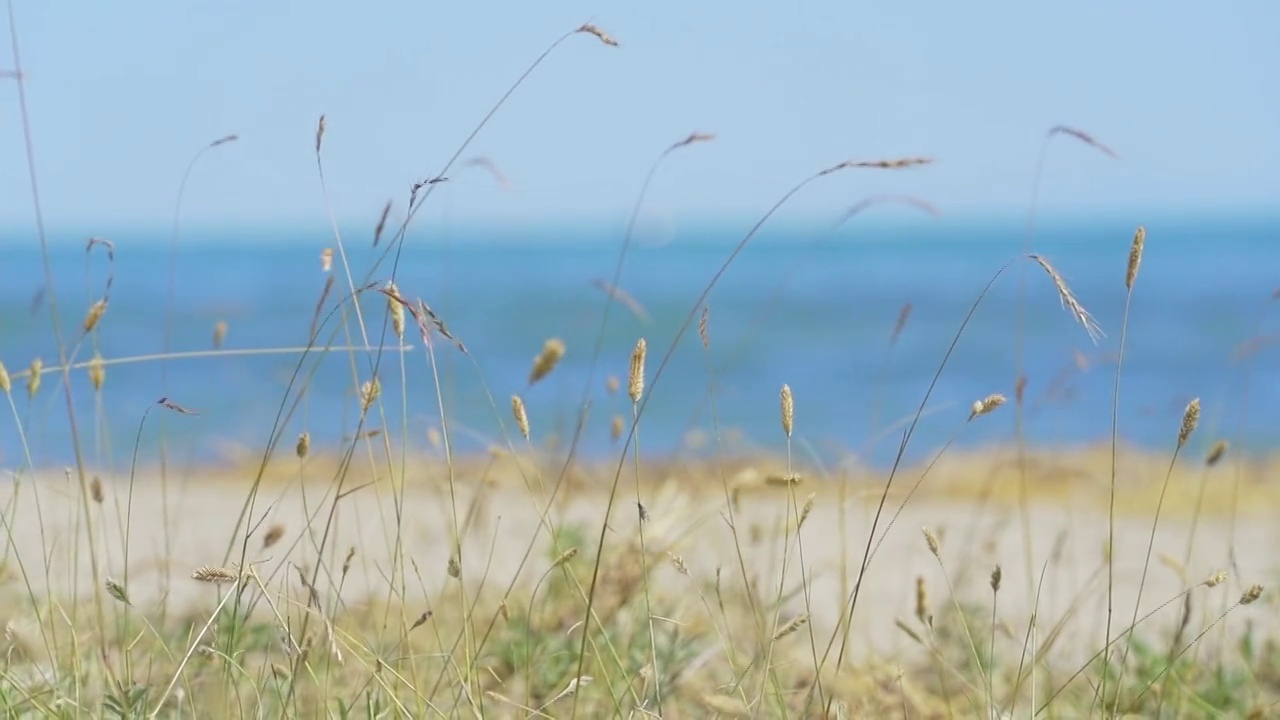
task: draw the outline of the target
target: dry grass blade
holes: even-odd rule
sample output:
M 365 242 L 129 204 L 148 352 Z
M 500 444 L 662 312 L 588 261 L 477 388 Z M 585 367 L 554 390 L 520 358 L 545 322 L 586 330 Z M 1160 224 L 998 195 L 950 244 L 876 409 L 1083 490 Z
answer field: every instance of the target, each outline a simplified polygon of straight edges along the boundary
M 1109 147 L 1097 140 L 1091 135 L 1084 131 L 1073 127 L 1062 125 L 1058 125 L 1049 129 L 1047 135 L 1048 139 L 1060 134 L 1072 137 L 1090 146 L 1115 159 L 1119 159 L 1119 155 Z
M 1048 260 L 1042 256 L 1034 254 L 1027 256 L 1036 262 L 1049 276 L 1058 292 L 1061 305 L 1070 311 L 1096 345 L 1100 338 L 1105 336 L 1091 314 L 1084 307 L 1074 295 L 1062 277 Z

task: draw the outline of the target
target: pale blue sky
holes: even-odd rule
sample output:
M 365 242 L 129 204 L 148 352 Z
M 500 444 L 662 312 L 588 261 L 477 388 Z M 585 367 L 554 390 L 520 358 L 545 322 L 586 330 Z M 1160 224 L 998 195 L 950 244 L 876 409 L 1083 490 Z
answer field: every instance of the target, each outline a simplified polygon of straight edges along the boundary
M 432 199 L 435 220 L 491 223 L 617 221 L 626 211 L 650 162 L 665 146 L 694 130 L 718 133 L 719 140 L 673 159 L 656 183 L 645 221 L 658 224 L 754 216 L 801 176 L 850 156 L 934 155 L 939 164 L 922 170 L 831 179 L 795 203 L 791 218 L 827 218 L 868 192 L 911 192 L 927 197 L 947 213 L 1024 212 L 1038 145 L 1047 128 L 1059 122 L 1087 129 L 1124 157 L 1115 163 L 1067 141 L 1053 145 L 1041 201 L 1047 212 L 1102 208 L 1138 213 L 1170 208 L 1266 208 L 1280 199 L 1280 4 L 1274 0 L 1127 0 L 946 2 L 797 0 L 786 2 L 366 2 L 213 0 L 68 3 L 15 1 L 46 213 L 52 227 L 168 226 L 179 178 L 193 152 L 222 134 L 239 133 L 241 141 L 208 154 L 193 176 L 183 216 L 188 226 L 324 222 L 312 151 L 316 118 L 327 113 L 326 164 L 337 212 L 344 222 L 370 225 L 388 197 L 402 209 L 410 182 L 433 174 L 511 81 L 558 35 L 590 18 L 622 42 L 612 49 L 585 35 L 570 39 L 543 64 L 479 137 L 469 153 L 493 157 L 515 185 L 507 194 L 481 172 L 462 173 Z M 29 229 L 31 215 L 14 86 L 6 80 L 0 93 L 0 225 Z

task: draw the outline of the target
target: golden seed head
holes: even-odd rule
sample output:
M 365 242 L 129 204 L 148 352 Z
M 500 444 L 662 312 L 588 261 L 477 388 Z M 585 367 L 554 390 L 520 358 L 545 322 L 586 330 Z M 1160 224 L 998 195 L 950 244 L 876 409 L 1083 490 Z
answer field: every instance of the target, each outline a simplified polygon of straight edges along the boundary
M 1226 581 L 1228 577 L 1228 573 L 1223 570 L 1219 570 L 1208 577 L 1203 584 L 1207 587 L 1212 588 Z
M 325 248 L 320 255 L 322 267 L 322 272 L 326 273 L 330 272 L 332 268 L 333 256 L 334 254 L 332 248 Z
M 620 383 L 619 378 L 615 375 L 610 375 L 606 380 L 606 391 L 611 395 L 616 394 L 620 388 Z
M 578 547 L 575 546 L 568 549 L 560 554 L 555 560 L 552 565 L 552 569 L 558 568 L 573 560 L 578 555 L 579 551 Z
M 776 632 L 773 637 L 773 640 L 777 641 L 795 632 L 809 621 L 809 616 L 807 613 L 796 617 L 790 621 Z
M 628 393 L 633 403 L 638 403 L 643 393 L 645 385 L 645 365 L 647 350 L 647 344 L 645 338 L 640 338 L 632 352 L 630 362 L 628 384 Z
M 813 510 L 816 493 L 810 493 L 807 497 L 800 514 L 797 525 L 797 531 L 801 528 Z
M 1259 584 L 1255 584 L 1248 588 L 1242 595 L 1239 602 L 1242 605 L 1247 605 L 1252 603 L 1259 599 L 1263 591 L 1263 586 Z
M 83 325 L 84 332 L 89 333 L 94 329 L 107 309 L 107 300 L 104 298 L 97 301 L 91 306 L 86 315 Z
M 388 311 L 391 317 L 393 330 L 397 338 L 403 342 L 405 329 L 405 309 L 403 303 L 398 300 L 399 296 L 399 292 L 397 287 L 394 282 L 388 281 L 386 288 Z
M 610 432 L 611 440 L 616 443 L 621 437 L 625 428 L 625 422 L 622 415 L 616 415 L 612 418 Z
M 917 577 L 916 582 L 916 591 L 915 614 L 918 620 L 923 624 L 927 624 L 928 610 L 928 600 L 927 587 L 925 579 L 922 575 Z
M 922 529 L 929 551 L 935 556 L 939 556 L 939 541 L 933 530 L 926 526 L 922 528 Z
M 993 570 L 990 577 L 990 585 L 993 591 L 994 592 L 998 592 L 1001 586 L 1002 578 L 1002 568 L 998 563 Z
M 238 576 L 234 571 L 221 567 L 203 566 L 198 568 L 193 572 L 191 577 L 199 582 L 216 583 L 233 582 L 237 580 Z
M 379 379 L 375 376 L 370 380 L 363 383 L 359 392 L 362 412 L 367 412 L 377 400 L 379 398 L 381 390 Z
M 309 451 L 310 443 L 310 439 L 309 432 L 303 431 L 299 436 L 296 444 L 295 451 L 298 458 L 302 459 L 306 457 Z
M 1195 398 L 1186 406 L 1179 431 L 1177 447 L 1182 448 L 1197 427 L 1200 416 L 1201 407 L 1199 398 Z
M 278 542 L 283 536 L 285 529 L 284 525 L 276 523 L 269 527 L 263 537 L 263 549 L 269 548 Z
M 212 338 L 212 344 L 214 349 L 221 349 L 225 341 L 228 329 L 228 323 L 224 320 L 220 320 L 215 323 Z
M 1206 456 L 1205 463 L 1207 467 L 1212 467 L 1219 463 L 1224 456 L 1229 446 L 1228 440 L 1218 440 L 1212 447 Z
M 590 34 L 596 37 L 605 44 L 611 46 L 618 46 L 618 42 L 594 24 L 588 23 L 580 27 L 577 32 Z
M 0 364 L 0 390 L 7 394 L 11 393 L 11 379 L 7 369 L 1 361 Z
M 699 321 L 698 330 L 701 341 L 705 350 L 709 349 L 709 305 L 704 305 Z
M 91 360 L 87 369 L 88 376 L 95 391 L 100 391 L 105 381 L 105 364 L 103 359 L 100 354 L 96 353 Z
M 1125 285 L 1127 290 L 1132 290 L 1135 281 L 1138 274 L 1144 248 L 1146 232 L 1144 227 L 1140 226 L 1135 233 L 1130 250 L 1126 273 Z
M 91 499 L 98 504 L 102 504 L 104 500 L 104 491 L 102 482 L 99 476 L 95 475 L 91 481 L 89 487 Z
M 981 400 L 974 402 L 969 417 L 969 421 L 989 413 L 1006 403 L 1006 396 L 998 394 L 992 394 Z
M 525 405 L 521 397 L 517 395 L 512 395 L 511 400 L 511 404 L 513 415 L 522 436 L 527 442 L 530 438 L 530 429 L 529 422 Z
M 43 361 L 37 357 L 32 362 L 29 368 L 29 374 L 27 380 L 27 389 L 29 398 L 34 397 L 38 391 L 41 383 L 41 377 L 43 369 Z
M 557 337 L 546 340 L 540 353 L 534 358 L 532 367 L 527 384 L 532 385 L 544 378 L 556 367 L 565 354 L 566 347 L 563 341 Z
M 794 420 L 794 401 L 792 391 L 788 384 L 784 384 L 780 390 L 781 421 L 782 427 L 787 438 L 791 438 L 793 432 Z

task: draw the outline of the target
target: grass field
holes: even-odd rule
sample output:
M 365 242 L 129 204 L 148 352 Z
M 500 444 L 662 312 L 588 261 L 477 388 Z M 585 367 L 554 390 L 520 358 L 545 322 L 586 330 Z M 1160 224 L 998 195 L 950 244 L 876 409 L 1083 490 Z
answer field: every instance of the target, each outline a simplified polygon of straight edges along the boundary
M 311 320 L 315 350 L 350 353 L 360 430 L 341 447 L 313 447 L 308 436 L 274 435 L 233 464 L 197 468 L 139 465 L 113 475 L 82 461 L 64 471 L 30 456 L 0 496 L 6 538 L 0 564 L 0 621 L 5 622 L 0 702 L 11 717 L 1035 717 L 1280 717 L 1280 638 L 1271 580 L 1276 546 L 1274 463 L 1238 456 L 1223 444 L 1205 458 L 1183 452 L 1200 421 L 1198 400 L 1169 432 L 1169 452 L 1152 454 L 1112 442 L 1089 448 L 1035 448 L 1016 442 L 980 451 L 939 448 L 928 466 L 811 468 L 792 457 L 807 403 L 830 402 L 778 390 L 776 454 L 695 460 L 644 458 L 645 402 L 660 389 L 665 351 L 638 339 L 628 368 L 598 368 L 623 379 L 609 391 L 630 400 L 630 414 L 588 421 L 611 424 L 619 449 L 614 462 L 571 461 L 566 438 L 551 438 L 518 396 L 493 398 L 494 450 L 480 457 L 455 457 L 447 432 L 425 442 L 363 431 L 409 413 L 410 395 L 384 396 L 378 374 L 402 374 L 438 404 L 440 426 L 449 427 L 436 354 L 469 352 L 414 290 L 393 284 L 405 230 L 436 184 L 416 186 L 409 213 L 377 223 L 388 253 L 371 268 L 350 268 L 341 237 L 333 238 L 332 282 Z M 61 357 L 0 373 L 15 432 L 26 433 L 17 400 L 47 392 L 64 395 L 72 428 L 85 427 L 71 400 L 111 382 L 109 365 L 91 362 L 89 338 L 110 331 L 109 283 L 80 326 L 50 326 Z M 1034 291 L 1055 292 L 1085 333 L 1097 326 L 1050 262 L 1032 254 L 1029 235 L 1026 262 Z M 930 164 L 926 157 L 836 163 L 801 181 L 760 222 L 811 182 L 838 172 L 887 172 Z M 717 350 L 704 302 L 720 275 L 711 279 L 681 332 L 711 357 Z M 555 373 L 566 348 L 550 340 L 529 368 L 528 387 Z M 993 413 L 1023 412 L 1021 394 L 975 399 L 969 423 Z M 283 407 L 324 390 L 307 382 L 314 358 L 303 356 Z M 1137 231 L 1124 283 L 1140 293 L 1144 233 Z M 139 420 L 188 415 L 177 390 Z M 1046 139 L 1111 150 L 1080 130 L 1058 127 Z M 668 156 L 714 137 L 694 132 L 658 157 L 645 188 Z M 580 35 L 615 46 L 606 32 L 588 24 L 554 44 Z M 334 350 L 345 338 L 363 338 L 376 352 Z M 314 138 L 322 183 L 324 119 Z M 46 266 L 49 303 L 56 304 L 57 279 Z M 725 260 L 724 271 L 755 234 L 754 228 Z M 1123 330 L 1115 398 L 1123 393 Z M 408 355 L 381 349 L 420 341 Z M 735 420 L 715 416 L 717 432 Z

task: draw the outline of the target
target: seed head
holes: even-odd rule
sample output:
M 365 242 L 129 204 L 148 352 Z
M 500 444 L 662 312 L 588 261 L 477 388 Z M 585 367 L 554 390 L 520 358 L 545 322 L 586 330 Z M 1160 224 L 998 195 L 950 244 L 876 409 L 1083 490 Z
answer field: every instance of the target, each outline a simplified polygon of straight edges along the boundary
M 1229 445 L 1227 440 L 1218 440 L 1212 447 L 1206 456 L 1205 463 L 1207 467 L 1212 467 L 1222 460 Z
M 994 592 L 998 592 L 1001 586 L 1002 578 L 1002 568 L 998 563 L 993 570 L 990 577 L 990 585 L 993 591 Z
M 922 530 L 929 550 L 935 557 L 939 555 L 939 541 L 933 530 L 926 526 L 921 529 Z
M 1263 586 L 1259 584 L 1255 584 L 1248 588 L 1242 595 L 1238 604 L 1245 605 L 1249 605 L 1259 599 L 1263 591 Z
M 104 491 L 102 482 L 99 476 L 95 475 L 91 480 L 89 487 L 91 499 L 98 504 L 102 504 L 104 500 Z
M 779 640 L 795 632 L 809 621 L 809 616 L 807 613 L 798 616 L 776 631 L 773 637 L 774 642 Z
M 590 34 L 596 37 L 605 44 L 614 47 L 618 46 L 618 42 L 594 24 L 588 23 L 580 27 L 576 32 Z
M 359 392 L 362 412 L 367 412 L 377 400 L 380 395 L 381 389 L 379 379 L 375 376 L 370 380 L 363 383 Z
M 126 588 L 115 579 L 108 577 L 105 582 L 106 589 L 109 595 L 118 601 L 127 605 L 131 605 Z
M 104 298 L 97 301 L 91 306 L 86 315 L 83 325 L 84 332 L 89 333 L 94 329 L 107 309 L 107 300 Z
M 1047 259 L 1038 255 L 1029 255 L 1049 276 L 1058 292 L 1061 305 L 1068 309 L 1089 336 L 1096 344 L 1099 338 L 1104 335 L 1092 316 L 1083 306 L 1074 295 L 1062 277 Z
M 0 364 L 0 390 L 6 394 L 11 393 L 11 379 L 7 369 L 1 361 Z
M 616 415 L 612 418 L 610 432 L 611 440 L 616 443 L 621 437 L 625 428 L 625 421 L 622 415 Z
M 209 583 L 218 583 L 233 582 L 238 579 L 238 574 L 231 570 L 221 567 L 203 566 L 198 568 L 193 572 L 191 577 L 197 581 Z
M 268 528 L 263 538 L 263 549 L 269 548 L 278 542 L 283 536 L 285 529 L 284 525 L 277 523 Z
M 526 408 L 524 402 L 520 396 L 512 394 L 511 403 L 513 415 L 522 436 L 527 442 L 530 438 L 530 428 Z
M 628 384 L 628 393 L 633 403 L 638 403 L 643 393 L 645 385 L 645 365 L 647 350 L 647 344 L 645 338 L 640 338 L 632 352 L 630 362 Z
M 619 378 L 615 375 L 610 375 L 606 380 L 606 391 L 611 395 L 616 394 L 620 388 L 620 383 Z
M 393 329 L 397 337 L 403 343 L 405 328 L 405 311 L 404 304 L 398 300 L 399 296 L 399 292 L 394 282 L 389 281 L 386 288 L 388 311 L 391 317 Z
M 88 376 L 95 391 L 100 391 L 105 381 L 105 363 L 100 354 L 96 353 L 91 360 L 87 369 Z
M 32 362 L 29 368 L 29 373 L 27 381 L 27 389 L 29 398 L 33 398 L 37 393 L 41 383 L 41 378 L 43 367 L 43 361 L 37 357 Z
M 310 439 L 309 432 L 303 431 L 299 436 L 295 447 L 295 451 L 298 458 L 302 459 L 306 457 L 309 451 L 310 443 Z
M 992 412 L 1006 402 L 1005 396 L 1001 394 L 992 394 L 981 400 L 974 402 L 969 417 L 969 421 Z
M 1203 584 L 1207 587 L 1212 588 L 1226 581 L 1228 577 L 1228 572 L 1221 570 L 1219 570 L 1208 577 Z
M 1184 412 L 1179 432 L 1177 446 L 1180 448 L 1184 447 L 1187 441 L 1197 427 L 1200 416 L 1201 406 L 1199 398 L 1194 398 L 1187 406 Z
M 698 330 L 701 341 L 705 350 L 709 350 L 709 305 L 704 305 L 699 319 Z
M 921 574 L 916 580 L 915 614 L 918 620 L 923 624 L 927 624 L 928 610 L 928 600 L 927 585 L 924 577 Z
M 566 353 L 565 343 L 557 337 L 546 340 L 541 351 L 534 359 L 528 381 L 530 386 L 541 380 L 551 373 Z
M 791 438 L 793 432 L 794 418 L 794 401 L 791 389 L 788 384 L 784 384 L 780 390 L 781 419 L 782 427 L 787 438 Z
M 1131 291 L 1137 276 L 1141 262 L 1145 241 L 1146 233 L 1145 228 L 1140 226 L 1135 233 L 1130 250 L 1126 273 L 1125 285 L 1127 290 Z

